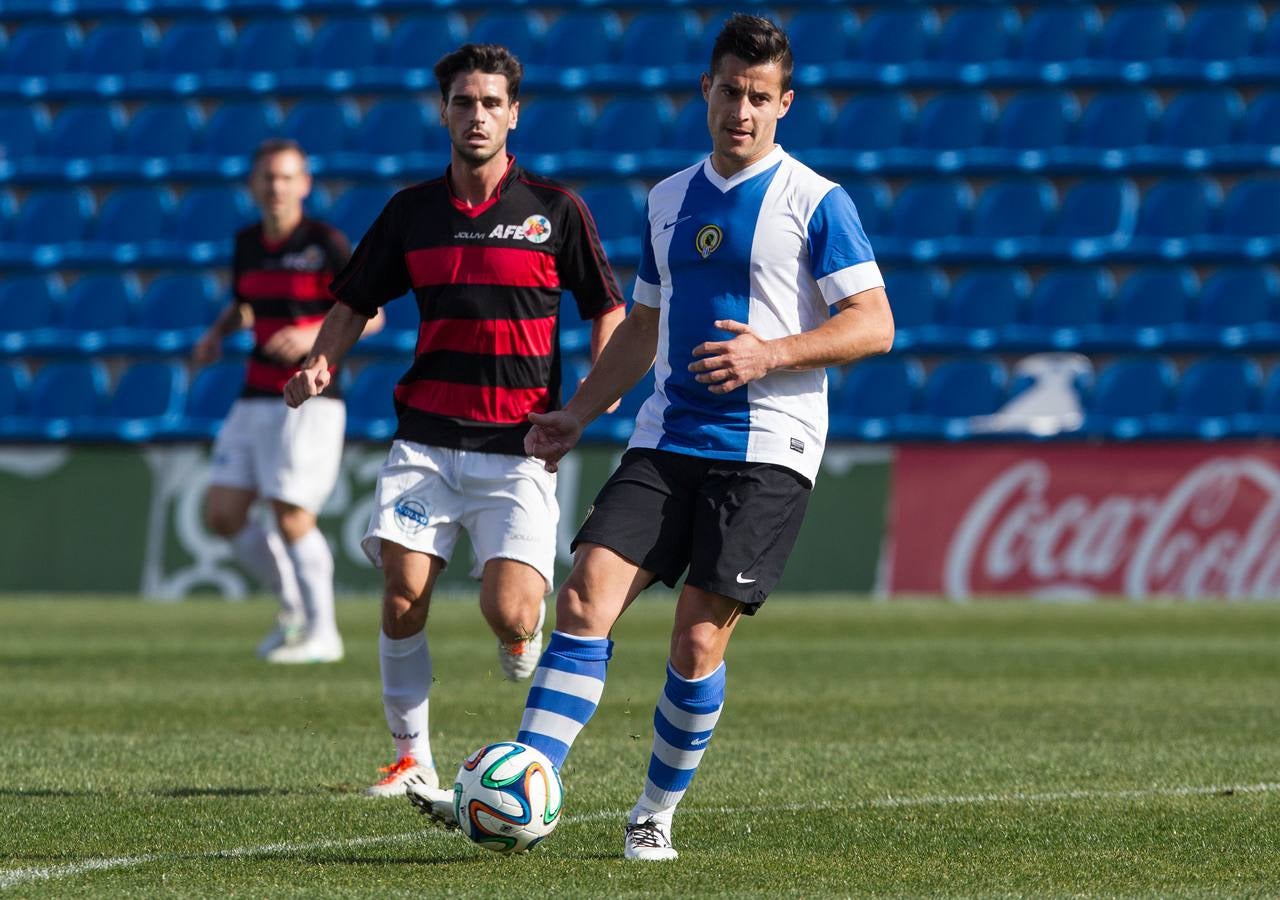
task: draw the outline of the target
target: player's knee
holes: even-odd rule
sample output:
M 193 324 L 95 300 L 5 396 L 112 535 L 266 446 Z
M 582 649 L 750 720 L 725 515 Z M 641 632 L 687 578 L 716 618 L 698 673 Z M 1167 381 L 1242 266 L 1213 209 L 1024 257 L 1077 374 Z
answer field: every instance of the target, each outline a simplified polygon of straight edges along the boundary
M 711 634 L 695 628 L 673 636 L 670 663 L 677 674 L 686 679 L 694 679 L 704 677 L 714 671 L 722 660 L 723 649 L 721 643 Z
M 416 595 L 407 582 L 389 577 L 384 587 L 382 617 L 383 631 L 389 637 L 396 639 L 408 638 L 424 629 L 426 623 L 428 604 L 427 599 Z
M 556 629 L 569 634 L 587 633 L 591 624 L 590 605 L 581 582 L 574 574 L 562 584 L 557 594 L 556 611 Z

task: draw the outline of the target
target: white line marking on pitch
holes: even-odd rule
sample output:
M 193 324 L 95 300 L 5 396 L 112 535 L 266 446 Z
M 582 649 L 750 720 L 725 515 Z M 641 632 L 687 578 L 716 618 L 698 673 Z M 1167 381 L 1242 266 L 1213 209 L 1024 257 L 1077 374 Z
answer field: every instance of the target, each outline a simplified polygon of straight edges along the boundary
M 1139 799 L 1157 797 L 1184 797 L 1271 793 L 1280 791 L 1280 782 L 1263 782 L 1247 785 L 1193 786 L 1119 790 L 1081 790 L 1054 792 L 1016 792 L 1001 794 L 894 796 L 834 803 L 777 805 L 754 809 L 732 808 L 686 807 L 685 813 L 740 814 L 754 812 L 783 812 L 825 809 L 853 810 L 997 803 L 1041 803 L 1101 799 Z M 141 866 L 157 862 L 202 859 L 234 859 L 402 842 L 440 832 L 429 829 L 391 835 L 369 836 L 338 840 L 292 843 L 278 843 L 188 854 L 168 853 L 93 859 L 48 867 L 16 869 L 0 872 L 0 890 L 31 882 L 74 877 L 92 872 Z M 628 812 L 620 810 L 602 810 L 571 817 L 565 824 L 623 818 Z

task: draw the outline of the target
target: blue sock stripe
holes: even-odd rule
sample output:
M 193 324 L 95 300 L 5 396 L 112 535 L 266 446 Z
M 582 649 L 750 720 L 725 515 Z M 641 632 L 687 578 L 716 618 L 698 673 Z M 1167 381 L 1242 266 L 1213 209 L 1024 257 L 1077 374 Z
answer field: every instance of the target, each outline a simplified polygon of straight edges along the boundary
M 525 707 L 553 712 L 584 724 L 589 720 L 598 705 L 586 699 L 552 690 L 534 687 L 529 692 Z
M 648 770 L 648 777 L 654 786 L 666 791 L 685 791 L 691 783 L 697 768 L 683 769 L 674 768 L 664 763 L 656 757 L 651 757 Z
M 665 741 L 672 746 L 684 750 L 697 750 L 702 748 L 710 738 L 715 728 L 702 731 L 687 731 L 679 728 L 670 723 L 659 711 L 655 711 L 653 723 L 655 732 Z
M 686 680 L 675 672 L 669 664 L 664 692 L 672 704 L 678 708 L 693 713 L 702 713 L 709 712 L 722 706 L 725 698 L 726 667 L 723 661 L 718 668 L 711 674 L 695 681 Z
M 516 740 L 521 743 L 531 746 L 545 754 L 557 770 L 561 768 L 570 750 L 570 745 L 546 735 L 521 730 L 518 734 Z
M 579 671 L 571 667 L 573 662 L 592 663 L 606 663 L 611 657 L 613 642 L 607 639 L 575 640 L 570 639 L 554 631 L 543 654 L 542 663 L 549 657 L 562 664 L 554 666 L 569 671 Z

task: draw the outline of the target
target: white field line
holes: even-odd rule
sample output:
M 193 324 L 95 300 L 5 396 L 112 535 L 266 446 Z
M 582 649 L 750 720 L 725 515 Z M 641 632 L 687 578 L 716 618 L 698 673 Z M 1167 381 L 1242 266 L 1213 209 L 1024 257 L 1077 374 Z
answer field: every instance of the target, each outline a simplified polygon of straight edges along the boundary
M 776 812 L 797 812 L 816 809 L 846 810 L 1012 803 L 1046 803 L 1085 800 L 1115 800 L 1273 793 L 1280 792 L 1280 782 L 1261 782 L 1247 785 L 1181 786 L 1120 790 L 1082 790 L 1051 792 L 1016 792 L 997 794 L 897 796 L 814 804 L 789 804 L 749 808 L 687 807 L 685 813 L 728 815 Z M 52 866 L 0 871 L 0 890 L 38 881 L 62 879 L 105 870 L 137 867 L 157 862 L 202 859 L 236 859 L 403 842 L 440 832 L 429 829 L 389 835 L 368 836 L 337 840 L 276 843 L 191 854 L 165 853 L 94 859 Z M 615 819 L 620 821 L 628 812 L 624 810 L 600 810 L 570 817 L 565 824 Z

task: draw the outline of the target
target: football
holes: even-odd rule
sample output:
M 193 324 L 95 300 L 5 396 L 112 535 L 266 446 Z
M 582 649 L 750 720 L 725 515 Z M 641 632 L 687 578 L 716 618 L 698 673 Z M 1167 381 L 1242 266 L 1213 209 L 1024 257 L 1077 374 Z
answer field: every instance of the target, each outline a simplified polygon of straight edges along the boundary
M 550 760 L 535 748 L 516 742 L 499 742 L 482 747 L 464 760 L 458 772 L 454 787 L 454 805 L 461 830 L 476 844 L 499 853 L 522 853 L 531 849 L 554 830 L 559 820 L 562 802 L 562 783 Z

